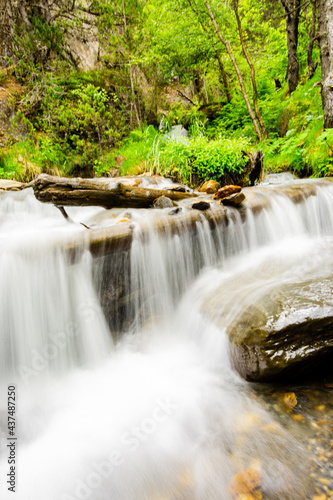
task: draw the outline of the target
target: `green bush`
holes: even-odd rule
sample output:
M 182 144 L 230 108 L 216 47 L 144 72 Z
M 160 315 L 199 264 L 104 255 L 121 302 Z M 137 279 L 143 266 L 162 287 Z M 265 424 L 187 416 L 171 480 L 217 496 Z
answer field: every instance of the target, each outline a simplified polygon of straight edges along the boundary
M 204 136 L 200 136 L 185 140 L 171 141 L 164 137 L 160 140 L 158 145 L 149 157 L 149 161 L 156 172 L 165 175 L 171 175 L 184 182 L 193 183 L 194 179 L 200 182 L 210 178 L 220 180 L 225 173 L 240 173 L 247 162 L 247 160 L 242 151 L 249 148 L 249 141 L 245 139 L 230 139 L 222 137 L 214 140 L 210 140 Z
M 250 148 L 249 140 L 242 138 L 237 140 L 221 137 L 211 141 L 204 135 L 205 131 L 204 125 L 201 121 L 193 120 L 191 127 L 192 138 L 188 139 L 171 140 L 168 134 L 158 131 L 151 126 L 142 131 L 138 129 L 132 132 L 116 152 L 125 158 L 121 171 L 122 175 L 135 173 L 135 167 L 143 166 L 144 170 L 166 176 L 171 176 L 180 181 L 191 184 L 195 181 L 202 181 L 209 178 L 220 179 L 226 172 L 233 173 L 240 173 L 247 162 L 246 156 L 241 152 Z

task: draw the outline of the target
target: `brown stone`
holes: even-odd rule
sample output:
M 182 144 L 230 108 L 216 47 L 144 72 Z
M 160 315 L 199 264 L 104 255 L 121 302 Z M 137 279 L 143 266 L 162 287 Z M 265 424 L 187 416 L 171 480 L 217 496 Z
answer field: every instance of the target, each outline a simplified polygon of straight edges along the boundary
M 227 185 L 221 188 L 214 194 L 213 199 L 223 199 L 241 191 L 241 186 L 233 185 Z
M 297 404 L 297 398 L 295 394 L 296 393 L 290 392 L 286 393 L 285 393 L 280 396 L 283 404 L 286 408 L 292 410 Z
M 245 196 L 244 193 L 240 192 L 239 193 L 235 193 L 221 200 L 221 202 L 223 205 L 230 206 L 235 206 L 235 207 L 239 205 L 245 200 Z
M 204 192 L 208 194 L 215 194 L 219 189 L 220 191 L 221 187 L 220 183 L 214 180 L 210 180 L 206 182 L 205 182 L 201 188 L 199 190 L 200 192 Z

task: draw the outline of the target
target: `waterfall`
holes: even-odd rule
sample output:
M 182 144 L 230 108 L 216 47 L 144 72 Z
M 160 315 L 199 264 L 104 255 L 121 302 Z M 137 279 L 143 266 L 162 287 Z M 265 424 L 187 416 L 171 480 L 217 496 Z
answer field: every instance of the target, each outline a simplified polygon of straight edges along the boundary
M 199 310 L 203 301 L 216 285 L 240 275 L 243 269 L 261 265 L 270 266 L 277 276 L 283 259 L 311 256 L 314 249 L 331 242 L 333 234 L 333 185 L 316 184 L 316 194 L 294 203 L 276 187 L 265 187 L 261 196 L 269 202 L 261 211 L 229 209 L 226 223 L 209 224 L 204 215 L 192 231 L 181 227 L 175 232 L 169 228 L 170 215 L 163 211 L 132 211 L 133 239 L 131 250 L 93 260 L 87 246 L 74 263 L 64 246 L 64 240 L 75 244 L 77 235 L 87 233 L 81 224 L 68 224 L 56 208 L 38 203 L 29 191 L 0 195 L 0 322 L 0 499 L 11 498 L 5 479 L 8 472 L 7 433 L 7 387 L 12 384 L 17 387 L 17 500 L 230 500 L 238 498 L 233 489 L 234 478 L 242 470 L 250 471 L 253 482 L 259 481 L 265 499 L 304 499 L 310 496 L 310 464 L 303 443 L 291 435 L 254 396 L 253 389 L 234 372 L 230 364 L 227 335 L 206 320 Z M 75 221 L 89 223 L 101 213 L 96 209 L 73 209 L 68 211 Z M 162 235 L 153 228 L 156 217 L 165 228 Z M 111 317 L 121 309 L 122 320 Z M 105 309 L 112 301 L 112 314 Z M 116 290 L 121 287 L 121 304 Z
M 44 206 L 36 201 L 32 193 L 22 192 L 0 198 L 0 274 L 1 278 L 0 295 L 0 318 L 1 322 L 0 345 L 0 376 L 19 376 L 25 382 L 37 376 L 41 371 L 44 375 L 53 371 L 60 373 L 76 366 L 84 365 L 98 361 L 110 351 L 112 345 L 107 327 L 92 281 L 92 260 L 89 253 L 85 252 L 81 260 L 72 266 L 69 257 L 60 245 L 59 237 L 73 231 L 69 236 L 74 240 L 79 229 L 65 224 L 60 212 L 50 206 Z

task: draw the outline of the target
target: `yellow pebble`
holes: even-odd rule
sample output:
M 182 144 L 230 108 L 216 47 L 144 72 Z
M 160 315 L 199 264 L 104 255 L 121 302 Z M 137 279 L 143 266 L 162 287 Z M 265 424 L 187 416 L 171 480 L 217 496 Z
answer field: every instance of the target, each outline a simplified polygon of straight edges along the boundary
M 293 416 L 292 414 L 292 418 L 296 421 L 304 421 L 304 416 L 299 414 L 294 414 Z
M 123 218 L 118 221 L 117 222 L 117 223 L 128 222 L 131 220 L 128 218 Z
M 331 482 L 331 481 L 325 478 L 319 478 L 318 480 L 321 484 L 325 485 L 329 485 Z
M 297 398 L 295 394 L 296 393 L 291 392 L 289 393 L 282 394 L 282 401 L 284 405 L 288 408 L 293 409 L 297 404 Z

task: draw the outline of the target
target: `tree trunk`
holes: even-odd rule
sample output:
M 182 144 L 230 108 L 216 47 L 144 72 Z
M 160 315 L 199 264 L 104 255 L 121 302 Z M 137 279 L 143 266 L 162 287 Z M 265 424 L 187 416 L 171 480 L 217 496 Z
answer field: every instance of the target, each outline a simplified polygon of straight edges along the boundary
M 237 76 L 240 84 L 242 94 L 246 104 L 247 109 L 252 121 L 257 135 L 259 140 L 263 139 L 262 138 L 262 134 L 259 123 L 255 114 L 251 106 L 250 102 L 245 86 L 243 77 L 234 55 L 231 49 L 230 45 L 227 41 L 223 36 L 218 26 L 212 11 L 210 4 L 205 0 L 204 3 L 208 12 L 212 24 L 218 37 L 225 47 L 232 62 L 236 71 Z
M 229 83 L 226 71 L 225 70 L 222 60 L 217 50 L 216 52 L 216 56 L 220 70 L 220 71 L 222 78 L 223 85 L 226 93 L 227 101 L 230 102 L 231 100 L 231 96 Z
M 254 106 L 255 114 L 260 124 L 261 129 L 264 137 L 267 138 L 267 133 L 258 105 L 258 94 L 256 81 L 255 70 L 254 66 L 251 60 L 246 47 L 243 35 L 243 32 L 238 10 L 238 0 L 233 0 L 233 6 L 236 18 L 239 34 L 243 52 L 251 71 L 251 76 L 253 92 L 253 102 Z
M 229 83 L 227 75 L 221 58 L 218 51 L 216 49 L 215 52 L 219 67 L 222 78 L 223 85 L 225 89 L 228 103 L 229 102 L 231 101 L 231 96 Z M 199 22 L 203 30 L 203 31 L 207 33 L 207 28 L 200 18 L 196 9 L 192 1 L 193 0 L 187 0 L 191 9 L 198 17 Z
M 158 197 L 165 196 L 175 201 L 196 196 L 194 193 L 182 192 L 170 189 L 147 189 L 136 186 L 127 185 L 118 181 L 113 181 L 110 179 L 96 179 L 64 178 L 41 174 L 32 185 L 36 198 L 41 202 L 50 203 L 61 206 L 100 206 L 106 208 L 122 207 L 127 208 L 149 208 Z
M 311 30 L 309 33 L 309 41 L 307 50 L 308 72 L 309 79 L 311 79 L 313 76 L 316 70 L 318 63 L 314 63 L 313 58 L 313 51 L 314 43 L 316 39 L 316 35 L 317 7 L 317 0 L 311 0 L 312 13 L 312 17 Z
M 281 0 L 285 10 L 286 14 L 287 43 L 288 49 L 288 78 L 289 94 L 296 90 L 299 82 L 299 63 L 297 55 L 298 39 L 298 31 L 300 12 L 301 4 L 301 0 Z
M 322 88 L 322 99 L 324 115 L 324 128 L 333 128 L 333 0 L 318 0 L 319 33 L 321 62 L 322 76 L 321 80 Z

